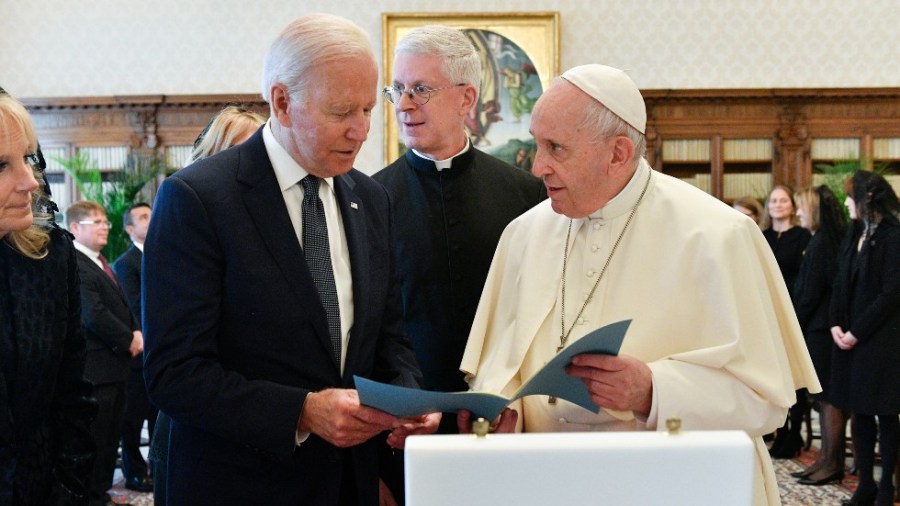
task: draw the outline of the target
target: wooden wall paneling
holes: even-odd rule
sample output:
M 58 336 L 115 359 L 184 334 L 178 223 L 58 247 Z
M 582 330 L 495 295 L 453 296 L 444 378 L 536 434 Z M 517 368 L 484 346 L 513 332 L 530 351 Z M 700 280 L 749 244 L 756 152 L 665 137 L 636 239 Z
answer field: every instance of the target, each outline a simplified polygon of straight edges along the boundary
M 72 157 L 78 148 L 127 147 L 130 153 L 156 154 L 165 160 L 167 146 L 190 146 L 213 116 L 226 105 L 237 104 L 268 117 L 268 107 L 257 94 L 240 95 L 159 95 L 22 99 L 32 116 L 41 144 L 50 147 L 65 147 L 65 157 Z M 64 190 L 66 194 L 53 196 L 63 207 L 80 197 L 69 175 L 65 174 L 65 184 L 57 184 L 54 188 Z M 161 180 L 148 184 L 141 197 L 151 202 Z M 110 166 L 102 169 L 118 169 Z
M 795 188 L 801 188 L 809 185 L 811 181 L 810 135 L 808 131 L 807 118 L 803 112 L 801 104 L 790 103 L 785 105 L 778 115 L 779 125 L 774 138 L 773 184 L 787 184 Z
M 793 89 L 655 90 L 642 90 L 648 111 L 647 138 L 647 159 L 656 170 L 663 170 L 662 145 L 667 139 L 704 139 L 710 142 L 710 193 L 723 199 L 726 162 L 723 157 L 723 142 L 728 139 L 772 139 L 771 183 L 786 183 L 798 188 L 812 183 L 811 142 L 817 138 L 859 138 L 861 157 L 872 158 L 874 139 L 900 138 L 900 88 L 816 89 Z M 24 99 L 24 103 L 32 112 L 41 142 L 49 146 L 129 146 L 133 150 L 154 150 L 165 157 L 165 147 L 190 145 L 212 116 L 226 104 L 237 103 L 268 116 L 268 106 L 255 94 L 239 95 L 161 95 Z
M 717 133 L 712 136 L 710 144 L 710 164 L 711 168 L 710 183 L 710 193 L 722 199 L 724 192 L 724 165 L 722 151 L 722 137 L 721 133 Z

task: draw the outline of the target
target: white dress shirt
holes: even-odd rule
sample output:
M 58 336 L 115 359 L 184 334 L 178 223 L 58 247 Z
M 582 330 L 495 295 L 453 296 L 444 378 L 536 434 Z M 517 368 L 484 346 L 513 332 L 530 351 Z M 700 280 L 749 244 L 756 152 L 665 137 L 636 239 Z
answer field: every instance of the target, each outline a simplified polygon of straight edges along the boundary
M 80 243 L 76 241 L 73 241 L 75 248 L 83 253 L 97 265 L 102 270 L 104 270 L 102 263 L 99 258 L 100 256 L 100 252 L 95 251 Z
M 349 251 L 335 191 L 333 178 L 323 178 L 319 188 L 319 196 L 323 204 L 328 232 L 330 254 L 340 310 L 341 330 L 341 373 L 344 366 L 350 333 L 353 323 L 354 306 L 352 296 L 352 282 Z M 298 242 L 303 247 L 302 228 L 302 202 L 304 194 L 300 181 L 310 173 L 303 169 L 277 141 L 271 131 L 271 125 L 268 121 L 263 131 L 263 140 L 290 217 Z

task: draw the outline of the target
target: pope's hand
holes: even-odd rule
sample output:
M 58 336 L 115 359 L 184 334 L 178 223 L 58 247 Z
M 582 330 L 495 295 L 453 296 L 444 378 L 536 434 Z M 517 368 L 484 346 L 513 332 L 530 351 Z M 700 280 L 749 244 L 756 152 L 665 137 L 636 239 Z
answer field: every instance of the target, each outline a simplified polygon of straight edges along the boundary
M 398 449 L 404 449 L 406 438 L 411 435 L 430 434 L 435 432 L 438 428 L 441 418 L 441 413 L 431 413 L 417 417 L 405 419 L 400 419 L 403 423 L 389 434 L 387 438 L 387 444 L 393 448 Z
M 632 411 L 642 417 L 648 417 L 652 404 L 652 374 L 648 366 L 643 362 L 627 355 L 580 354 L 573 357 L 571 365 L 567 367 L 567 374 L 580 378 L 588 389 L 592 401 L 602 407 L 618 411 Z

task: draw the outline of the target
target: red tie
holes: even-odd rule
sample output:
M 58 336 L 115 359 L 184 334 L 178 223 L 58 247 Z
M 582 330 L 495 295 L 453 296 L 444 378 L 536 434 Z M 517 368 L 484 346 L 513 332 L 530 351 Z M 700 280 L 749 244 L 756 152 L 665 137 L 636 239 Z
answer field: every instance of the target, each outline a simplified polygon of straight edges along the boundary
M 104 256 L 100 253 L 99 259 L 105 272 L 114 283 L 118 286 L 118 282 L 116 277 L 108 262 Z

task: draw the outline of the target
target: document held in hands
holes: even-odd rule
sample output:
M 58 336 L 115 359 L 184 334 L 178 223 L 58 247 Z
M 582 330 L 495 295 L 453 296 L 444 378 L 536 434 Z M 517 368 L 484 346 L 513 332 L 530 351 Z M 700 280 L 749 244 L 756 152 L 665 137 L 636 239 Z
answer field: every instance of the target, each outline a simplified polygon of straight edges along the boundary
M 476 417 L 483 417 L 488 420 L 494 420 L 511 401 L 530 395 L 547 395 L 566 400 L 593 412 L 597 412 L 600 407 L 591 401 L 588 391 L 580 379 L 566 374 L 565 370 L 575 355 L 588 353 L 597 354 L 617 355 L 631 320 L 623 320 L 592 331 L 562 350 L 519 388 L 511 398 L 487 392 L 434 392 L 391 385 L 353 376 L 361 404 L 379 409 L 398 417 L 411 417 L 433 412 L 455 412 L 466 408 Z

